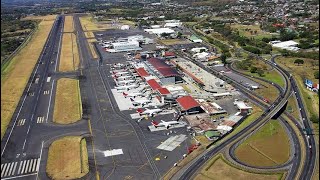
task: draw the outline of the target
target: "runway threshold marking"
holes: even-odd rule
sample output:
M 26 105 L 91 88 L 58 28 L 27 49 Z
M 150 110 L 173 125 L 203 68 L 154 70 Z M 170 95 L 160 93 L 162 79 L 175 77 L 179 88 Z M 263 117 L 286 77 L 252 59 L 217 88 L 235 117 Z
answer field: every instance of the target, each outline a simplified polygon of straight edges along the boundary
M 23 126 L 25 123 L 26 119 L 20 119 L 17 124 L 17 126 Z
M 41 158 L 34 158 L 36 159 L 31 159 L 20 161 L 4 163 L 5 164 L 1 164 L 1 179 L 3 179 L 5 177 L 11 177 L 7 179 L 16 178 L 17 176 L 13 176 L 15 175 L 30 175 L 36 172 L 37 171 L 36 166 L 40 163 L 39 160 Z M 19 177 L 21 176 L 18 176 Z
M 46 95 L 50 94 L 50 91 L 49 90 L 45 90 L 43 94 Z
M 44 117 L 42 116 L 43 117 L 38 117 L 37 119 L 37 123 L 43 123 L 44 121 Z

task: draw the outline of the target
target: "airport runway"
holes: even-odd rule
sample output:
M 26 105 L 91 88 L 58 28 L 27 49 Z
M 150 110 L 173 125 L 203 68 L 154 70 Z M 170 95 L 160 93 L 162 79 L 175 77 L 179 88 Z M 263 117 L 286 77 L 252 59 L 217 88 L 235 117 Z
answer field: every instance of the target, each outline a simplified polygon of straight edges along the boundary
M 62 75 L 56 76 L 55 73 L 58 67 L 62 33 L 64 20 L 64 16 L 57 16 L 43 50 L 29 80 L 7 130 L 1 142 L 1 179 L 34 179 L 39 176 L 42 179 L 48 179 L 45 172 L 47 158 L 45 155 L 51 142 L 56 138 L 66 134 L 72 135 L 85 134 L 88 132 L 87 123 L 80 121 L 72 125 L 64 126 L 56 125 L 52 123 L 53 106 L 55 94 L 56 86 L 55 82 L 58 77 L 62 77 Z

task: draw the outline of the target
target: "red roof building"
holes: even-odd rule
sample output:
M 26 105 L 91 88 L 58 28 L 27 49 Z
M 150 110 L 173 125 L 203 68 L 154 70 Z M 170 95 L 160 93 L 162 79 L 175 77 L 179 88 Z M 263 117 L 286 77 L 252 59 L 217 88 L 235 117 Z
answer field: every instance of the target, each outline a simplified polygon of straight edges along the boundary
M 156 90 L 162 95 L 166 95 L 170 94 L 170 91 L 166 88 L 160 88 Z
M 180 76 L 180 74 L 173 68 L 166 63 L 164 62 L 166 61 L 156 58 L 149 58 L 147 61 L 156 69 L 158 70 L 161 75 L 165 77 L 176 76 Z
M 137 69 L 136 70 L 139 75 L 139 76 L 144 77 L 149 76 L 149 75 L 143 67 Z
M 154 90 L 156 90 L 160 88 L 161 88 L 161 87 L 158 82 L 154 79 L 151 79 L 147 81 L 148 85 Z
M 192 108 L 199 107 L 200 105 L 193 97 L 189 96 L 182 96 L 184 97 L 180 97 L 175 100 L 179 103 L 179 104 L 183 111 L 184 110 L 188 110 Z
M 173 52 L 166 51 L 164 54 L 164 57 L 175 57 L 175 53 Z

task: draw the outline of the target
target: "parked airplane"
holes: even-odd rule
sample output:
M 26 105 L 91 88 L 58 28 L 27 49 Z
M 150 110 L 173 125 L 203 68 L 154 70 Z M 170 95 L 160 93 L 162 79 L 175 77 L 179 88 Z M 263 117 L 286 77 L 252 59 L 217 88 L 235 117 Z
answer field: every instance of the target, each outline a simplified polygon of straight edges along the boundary
M 135 98 L 135 97 L 139 96 L 143 97 L 144 95 L 142 93 L 138 92 L 126 93 L 124 92 L 122 93 L 126 99 L 126 97 L 131 97 Z
M 165 126 L 167 130 L 168 128 L 169 130 L 169 127 L 176 125 L 177 125 L 181 124 L 177 121 L 168 121 L 168 122 L 161 120 L 161 122 L 159 123 L 153 120 L 152 119 L 152 123 L 151 121 L 152 125 L 156 128 L 158 127 Z
M 153 117 L 154 115 L 159 113 L 162 112 L 162 109 L 157 109 L 159 108 L 155 109 L 151 109 L 145 108 L 145 110 L 144 110 L 140 108 L 136 110 L 138 111 L 137 112 L 141 115 L 149 115 L 147 116 Z
M 121 76 L 114 75 L 115 80 L 120 81 L 134 79 L 134 77 L 129 75 Z
M 132 79 L 130 80 L 117 81 L 117 86 L 127 85 L 132 84 L 139 84 L 134 82 L 136 81 Z
M 137 84 L 133 84 L 129 85 L 120 86 L 114 87 L 118 90 L 128 90 L 139 87 L 139 85 Z
M 131 101 L 134 106 L 142 105 L 140 106 L 144 107 L 143 106 L 148 104 L 152 102 L 151 101 L 146 99 L 139 100 L 135 100 L 131 98 L 130 99 Z
M 126 71 L 118 72 L 114 72 L 113 70 L 113 75 L 116 76 L 121 76 L 130 74 L 131 73 Z

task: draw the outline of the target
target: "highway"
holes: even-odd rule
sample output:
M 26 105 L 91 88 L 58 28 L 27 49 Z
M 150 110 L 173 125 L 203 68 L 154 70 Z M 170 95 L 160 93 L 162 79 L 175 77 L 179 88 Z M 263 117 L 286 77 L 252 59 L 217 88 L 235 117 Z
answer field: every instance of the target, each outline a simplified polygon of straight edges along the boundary
M 46 156 L 48 147 L 52 141 L 56 138 L 66 134 L 74 135 L 79 134 L 83 134 L 87 132 L 87 124 L 80 122 L 70 126 L 61 126 L 52 124 L 52 113 L 56 87 L 55 81 L 56 77 L 60 73 L 56 73 L 59 61 L 59 57 L 61 46 L 61 42 L 64 19 L 63 16 L 57 16 L 44 47 L 28 82 L 10 123 L 4 136 L 1 142 L 1 179 L 34 179 L 39 176 L 42 179 L 48 179 L 45 170 L 47 158 Z

